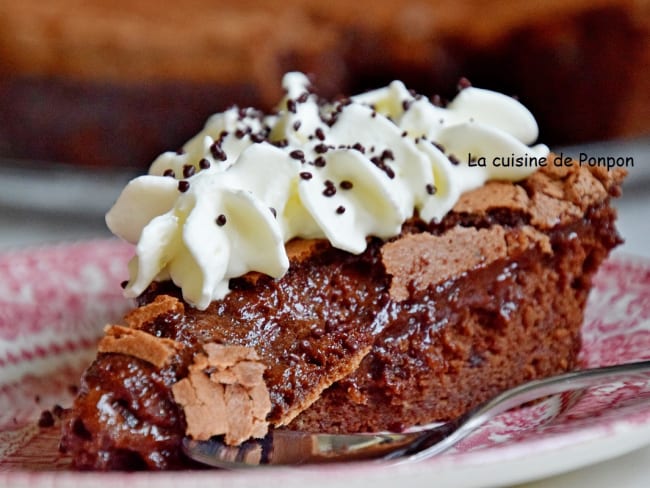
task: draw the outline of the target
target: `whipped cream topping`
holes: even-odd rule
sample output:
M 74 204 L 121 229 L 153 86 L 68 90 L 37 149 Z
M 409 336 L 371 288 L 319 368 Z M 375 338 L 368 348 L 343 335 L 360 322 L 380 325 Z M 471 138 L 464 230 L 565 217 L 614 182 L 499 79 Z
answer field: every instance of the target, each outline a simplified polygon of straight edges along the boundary
M 286 94 L 275 113 L 267 115 L 253 109 L 232 108 L 209 118 L 203 130 L 184 145 L 181 151 L 163 153 L 151 165 L 149 173 L 130 181 L 106 217 L 108 227 L 115 234 L 136 245 L 135 256 L 129 265 L 130 277 L 124 294 L 136 298 L 154 280 L 171 279 L 182 290 L 184 300 L 201 310 L 228 293 L 228 280 L 254 270 L 279 279 L 290 265 L 284 244 L 294 238 L 325 238 L 335 247 L 356 254 L 364 252 L 368 236 L 386 239 L 398 235 L 404 222 L 416 212 L 424 221 L 440 220 L 453 206 L 461 194 L 492 179 L 521 180 L 537 169 L 533 166 L 492 164 L 498 156 L 545 158 L 550 150 L 544 145 L 529 146 L 538 138 L 537 123 L 528 110 L 515 99 L 495 92 L 472 87 L 463 88 L 452 102 L 442 107 L 423 96 L 412 93 L 400 82 L 338 102 L 323 103 L 310 91 L 307 76 L 296 72 L 286 74 L 283 81 Z M 488 164 L 478 167 L 469 161 L 482 157 Z

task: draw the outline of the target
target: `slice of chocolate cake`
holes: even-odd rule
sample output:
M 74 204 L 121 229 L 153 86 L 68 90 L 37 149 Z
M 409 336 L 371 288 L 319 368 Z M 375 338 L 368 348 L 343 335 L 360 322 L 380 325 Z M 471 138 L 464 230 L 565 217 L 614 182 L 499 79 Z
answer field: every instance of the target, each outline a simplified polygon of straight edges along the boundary
M 171 469 L 189 465 L 179 447 L 184 435 L 199 440 L 222 434 L 229 445 L 265 435 L 270 427 L 337 432 L 392 430 L 452 418 L 509 386 L 574 368 L 580 345 L 580 327 L 593 273 L 619 240 L 609 199 L 618 195 L 624 172 L 555 164 L 545 145 L 527 146 L 537 138 L 535 119 L 519 103 L 507 97 L 466 86 L 450 104 L 443 108 L 393 82 L 389 87 L 331 104 L 318 101 L 300 73 L 285 77 L 287 95 L 274 115 L 236 108 L 211 118 L 203 131 L 177 153 L 166 153 L 153 163 L 150 173 L 131 182 L 106 218 L 113 232 L 137 244 L 125 293 L 137 298 L 139 306 L 126 316 L 123 324 L 107 326 L 96 359 L 83 375 L 79 392 L 63 426 L 62 448 L 73 456 L 75 466 L 84 469 Z

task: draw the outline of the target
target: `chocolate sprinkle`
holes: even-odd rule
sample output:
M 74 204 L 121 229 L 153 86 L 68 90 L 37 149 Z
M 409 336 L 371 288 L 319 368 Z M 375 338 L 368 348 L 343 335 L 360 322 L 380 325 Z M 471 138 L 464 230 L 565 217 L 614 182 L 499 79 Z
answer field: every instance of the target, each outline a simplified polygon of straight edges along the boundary
M 318 139 L 322 141 L 325 140 L 325 135 L 322 129 L 320 127 L 315 130 L 315 135 Z
M 293 127 L 292 125 L 294 131 L 298 131 L 301 125 L 301 121 L 298 120 L 293 123 Z
M 444 153 L 445 151 L 445 147 L 440 144 L 436 142 L 432 142 L 433 146 L 437 148 L 440 151 Z
M 163 176 L 167 177 L 171 177 L 173 178 L 175 177 L 175 173 L 172 169 L 168 169 L 163 172 Z
M 227 220 L 226 216 L 224 214 L 220 214 L 216 219 L 215 221 L 218 226 L 223 226 L 226 224 Z
M 336 188 L 334 184 L 331 180 L 327 180 L 323 183 L 325 184 L 325 188 L 322 193 L 324 196 L 329 197 L 334 196 L 336 193 Z
M 202 169 L 206 169 L 210 168 L 211 164 L 210 161 L 205 158 L 202 158 L 199 162 L 199 167 Z
M 448 157 L 449 161 L 454 165 L 459 165 L 460 163 L 460 161 L 455 155 L 451 154 Z
M 322 154 L 328 151 L 329 150 L 329 146 L 323 143 L 319 144 L 314 147 L 315 152 L 319 154 Z
M 277 218 L 277 212 L 275 208 L 271 207 L 269 207 L 269 209 L 275 218 L 276 216 Z
M 184 165 L 183 168 L 183 176 L 186 178 L 188 178 L 194 175 L 196 171 L 195 167 L 192 165 Z
M 308 172 L 301 172 L 299 175 L 301 179 L 308 180 L 309 180 L 313 177 L 312 173 Z
M 427 184 L 426 186 L 426 190 L 429 195 L 434 195 L 437 193 L 437 189 L 435 185 L 431 184 Z
M 183 193 L 188 191 L 190 187 L 190 183 L 188 181 L 184 180 L 180 180 L 178 183 L 178 190 Z
M 319 156 L 315 159 L 314 164 L 314 165 L 321 168 L 326 166 L 326 161 L 324 157 L 320 156 Z
M 344 190 L 349 190 L 353 188 L 353 184 L 352 182 L 347 180 L 344 180 L 340 182 L 340 188 Z
M 297 108 L 296 101 L 292 99 L 288 99 L 290 100 L 287 100 L 287 110 L 292 113 L 296 113 L 297 112 Z
M 210 147 L 210 151 L 213 157 L 218 160 L 223 161 L 227 160 L 227 155 L 225 151 L 220 147 L 220 143 L 216 140 Z
M 297 160 L 304 161 L 304 152 L 301 150 L 297 150 L 299 149 L 295 150 L 294 150 L 289 153 L 290 157 Z
M 336 210 L 336 213 L 339 214 L 343 214 L 345 211 L 346 210 L 344 206 L 338 206 Z

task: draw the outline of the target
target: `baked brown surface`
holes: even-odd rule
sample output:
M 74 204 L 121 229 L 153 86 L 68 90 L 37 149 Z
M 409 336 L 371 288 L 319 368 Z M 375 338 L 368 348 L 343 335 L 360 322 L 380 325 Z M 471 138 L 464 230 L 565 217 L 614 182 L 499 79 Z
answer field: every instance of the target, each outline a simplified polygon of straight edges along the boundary
M 205 428 L 237 439 L 237 432 L 264 432 L 255 413 L 263 410 L 263 395 L 251 395 L 246 414 L 205 425 L 196 421 L 206 413 L 201 398 L 214 394 L 216 388 L 184 383 L 182 395 L 177 395 L 178 384 L 201 370 L 221 385 L 260 385 L 232 371 L 237 360 L 217 370 L 224 360 L 208 361 L 214 343 L 233 349 L 249 361 L 248 370 L 262 371 L 270 404 L 266 420 L 270 427 L 331 431 L 398 430 L 410 425 L 454 417 L 499 391 L 524 381 L 574 368 L 580 345 L 580 326 L 592 278 L 600 263 L 620 240 L 614 227 L 615 213 L 608 200 L 619 193 L 623 172 L 564 167 L 543 169 L 518 184 L 493 182 L 465 195 L 440 223 L 427 224 L 415 218 L 405 224 L 402 235 L 385 244 L 375 239 L 361 256 L 354 256 L 317 241 L 290 243 L 292 266 L 280 281 L 253 273 L 231 282 L 232 292 L 203 312 L 183 304 L 170 283 L 154 284 L 140 299 L 141 307 L 127 315 L 124 326 L 146 336 L 142 349 L 134 351 L 129 342 L 119 346 L 121 336 L 131 337 L 120 328 L 109 327 L 100 352 L 82 378 L 79 393 L 63 427 L 62 448 L 71 454 L 78 469 L 167 469 L 188 466 L 178 446 L 188 427 L 194 434 Z
M 137 166 L 186 141 L 211 113 L 234 103 L 267 109 L 282 96 L 277 82 L 286 71 L 297 70 L 312 74 L 317 88 L 327 99 L 339 93 L 357 93 L 399 79 L 421 94 L 446 96 L 462 75 L 480 86 L 520 97 L 540 121 L 543 140 L 552 145 L 646 133 L 650 126 L 650 103 L 646 94 L 650 81 L 650 10 L 647 2 L 624 0 L 504 1 L 396 0 L 323 1 L 287 0 L 279 4 L 262 1 L 195 0 L 162 8 L 153 0 L 54 0 L 47 2 L 27 0 L 0 3 L 0 156 L 109 166 Z

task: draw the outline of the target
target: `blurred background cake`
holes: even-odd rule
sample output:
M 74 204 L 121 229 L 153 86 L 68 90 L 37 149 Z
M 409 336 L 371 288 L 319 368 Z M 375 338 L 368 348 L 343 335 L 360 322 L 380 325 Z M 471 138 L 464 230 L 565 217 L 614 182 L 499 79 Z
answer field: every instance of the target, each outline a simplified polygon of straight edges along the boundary
M 340 93 L 355 93 L 400 79 L 423 94 L 450 97 L 459 77 L 464 76 L 480 86 L 519 96 L 539 119 L 542 139 L 552 145 L 576 143 L 647 134 L 650 127 L 650 2 L 638 0 L 487 1 L 469 0 L 372 0 L 312 2 L 305 0 L 263 1 L 194 0 L 163 5 L 151 0 L 49 0 L 0 1 L 0 158 L 52 161 L 99 166 L 145 168 L 158 153 L 186 140 L 212 112 L 234 103 L 267 109 L 278 97 L 281 74 L 292 69 L 310 73 L 318 90 L 327 98 Z

